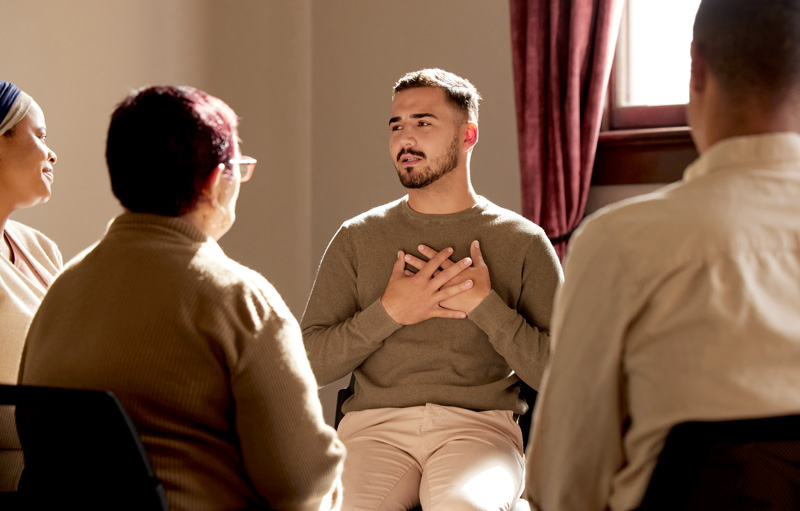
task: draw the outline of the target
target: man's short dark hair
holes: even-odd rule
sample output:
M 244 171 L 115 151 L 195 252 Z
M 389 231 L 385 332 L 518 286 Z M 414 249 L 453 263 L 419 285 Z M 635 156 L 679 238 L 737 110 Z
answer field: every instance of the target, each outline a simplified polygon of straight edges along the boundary
M 407 89 L 426 87 L 437 87 L 443 89 L 448 100 L 455 109 L 464 116 L 463 122 L 470 120 L 478 123 L 479 103 L 481 97 L 477 90 L 469 81 L 454 74 L 437 68 L 430 68 L 408 73 L 398 80 L 393 89 L 393 99 L 396 94 Z
M 800 81 L 800 0 L 702 0 L 694 23 L 694 43 L 696 51 L 705 58 L 711 71 L 726 92 L 741 96 L 752 96 L 777 104 L 788 93 L 798 88 Z
M 234 155 L 238 119 L 231 108 L 221 100 L 202 91 L 188 86 L 159 86 L 144 88 L 133 92 L 118 105 L 112 116 L 107 138 L 106 157 L 113 192 L 124 207 L 132 211 L 172 216 L 184 215 L 194 207 L 201 191 L 212 171 L 221 163 L 227 163 Z

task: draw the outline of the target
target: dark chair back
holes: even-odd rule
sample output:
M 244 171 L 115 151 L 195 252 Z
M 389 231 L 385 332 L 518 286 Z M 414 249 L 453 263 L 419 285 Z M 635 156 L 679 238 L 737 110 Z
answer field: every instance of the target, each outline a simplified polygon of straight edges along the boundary
M 142 511 L 152 510 L 163 511 L 168 509 L 163 487 L 151 468 L 147 455 L 131 420 L 117 398 L 110 392 L 27 386 L 0 385 L 0 408 L 14 408 L 18 436 L 24 455 L 24 466 L 15 498 L 21 509 L 73 508 L 86 510 L 101 509 L 135 510 Z
M 14 407 L 10 406 L 0 406 L 0 509 L 12 509 L 16 507 L 17 493 L 18 484 L 24 465 L 23 451 L 17 434 Z
M 520 396 L 524 398 L 528 405 L 528 409 L 526 413 L 519 416 L 518 423 L 521 429 L 523 441 L 523 446 L 527 447 L 528 440 L 531 429 L 534 408 L 538 394 L 538 392 L 528 385 L 521 381 Z
M 354 374 L 352 372 L 348 386 L 338 390 L 337 395 L 337 399 L 334 422 L 334 428 L 338 430 L 339 424 L 344 416 L 342 409 L 343 404 L 349 397 L 353 395 L 354 391 L 355 379 Z
M 730 511 L 773 510 L 800 510 L 800 415 L 765 418 L 706 422 L 688 422 L 676 425 L 669 433 L 639 511 L 723 510 Z

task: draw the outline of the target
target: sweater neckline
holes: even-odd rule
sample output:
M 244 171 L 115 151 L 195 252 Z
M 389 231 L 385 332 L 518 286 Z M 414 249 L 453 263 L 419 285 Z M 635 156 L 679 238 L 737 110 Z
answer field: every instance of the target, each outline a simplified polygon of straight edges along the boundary
M 160 227 L 175 231 L 195 242 L 201 242 L 212 241 L 214 240 L 199 228 L 181 217 L 173 217 L 149 213 L 125 212 L 114 219 L 109 226 L 109 230 L 115 228 L 123 228 L 127 225 L 134 226 L 145 226 Z
M 472 218 L 483 213 L 487 206 L 488 202 L 483 196 L 478 195 L 475 204 L 469 208 L 458 212 L 446 214 L 427 214 L 418 212 L 412 209 L 408 203 L 408 195 L 401 199 L 401 207 L 404 215 L 416 221 L 428 223 L 447 223 L 458 222 Z

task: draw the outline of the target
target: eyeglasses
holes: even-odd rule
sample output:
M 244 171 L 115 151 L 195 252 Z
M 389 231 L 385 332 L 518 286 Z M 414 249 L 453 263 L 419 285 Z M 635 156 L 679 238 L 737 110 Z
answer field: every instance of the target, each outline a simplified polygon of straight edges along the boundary
M 228 162 L 228 167 L 238 174 L 240 178 L 240 182 L 245 182 L 249 180 L 252 175 L 257 162 L 258 161 L 254 158 L 246 156 L 241 156 L 243 157 L 230 159 Z

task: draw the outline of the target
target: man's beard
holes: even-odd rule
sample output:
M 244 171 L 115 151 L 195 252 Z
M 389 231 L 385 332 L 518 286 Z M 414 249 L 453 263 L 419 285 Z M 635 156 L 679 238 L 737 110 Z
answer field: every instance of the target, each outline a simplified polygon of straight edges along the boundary
M 417 189 L 426 187 L 452 171 L 458 166 L 459 144 L 459 138 L 458 134 L 454 136 L 453 141 L 448 151 L 438 159 L 434 161 L 423 171 L 409 173 L 401 166 L 398 170 L 398 176 L 402 185 L 408 189 Z M 409 154 L 424 157 L 424 153 L 412 150 L 403 150 L 398 154 L 397 159 L 398 163 L 402 154 Z

